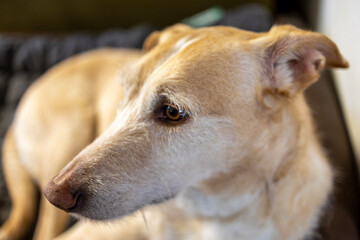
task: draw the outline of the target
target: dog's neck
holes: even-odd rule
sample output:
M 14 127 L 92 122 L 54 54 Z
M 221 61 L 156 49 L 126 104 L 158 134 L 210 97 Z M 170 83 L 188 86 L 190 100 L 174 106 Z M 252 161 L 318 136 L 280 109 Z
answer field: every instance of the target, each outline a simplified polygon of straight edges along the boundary
M 290 107 L 285 106 L 277 113 L 276 118 L 263 124 L 268 128 L 262 128 L 255 141 L 262 142 L 263 144 L 257 145 L 257 148 L 252 150 L 252 155 L 248 156 L 251 162 L 250 165 L 269 180 L 275 179 L 279 178 L 285 169 L 292 165 L 290 164 L 300 159 L 311 159 L 315 153 L 314 149 L 321 149 L 317 138 L 315 133 L 314 126 L 311 116 L 310 110 L 305 102 L 304 96 L 300 95 L 297 99 L 292 102 Z M 321 150 L 316 152 L 321 155 Z

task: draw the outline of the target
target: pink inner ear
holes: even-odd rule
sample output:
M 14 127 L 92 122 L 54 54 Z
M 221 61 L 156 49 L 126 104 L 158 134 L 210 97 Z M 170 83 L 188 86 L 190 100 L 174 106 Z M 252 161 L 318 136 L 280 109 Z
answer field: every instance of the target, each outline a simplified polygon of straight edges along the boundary
M 322 67 L 323 69 L 322 62 L 320 59 L 318 59 L 314 61 L 313 64 L 316 71 L 321 71 Z
M 320 71 L 322 70 L 325 65 L 325 57 L 318 51 L 314 49 L 307 49 L 297 54 L 298 58 L 289 61 L 289 66 L 293 74 L 293 83 L 295 88 L 296 84 L 300 89 L 297 90 L 308 88 L 307 87 L 311 84 L 316 81 L 319 76 Z
M 300 75 L 304 75 L 312 76 L 315 74 L 319 73 L 323 68 L 325 64 L 325 57 L 319 52 L 315 50 L 308 50 L 304 52 L 296 55 L 297 56 L 295 59 L 291 59 L 287 61 L 287 63 L 290 69 L 294 74 L 294 78 L 295 78 Z
M 290 95 L 303 90 L 316 81 L 319 76 L 319 72 L 322 70 L 325 65 L 325 57 L 318 51 L 314 49 L 303 49 L 299 48 L 297 49 L 288 49 L 289 51 L 284 51 L 280 54 L 274 58 L 274 54 L 271 60 L 275 60 L 272 64 L 273 74 L 270 83 L 270 87 L 285 94 Z
M 315 73 L 316 75 L 324 68 L 325 64 L 325 57 L 318 51 L 314 49 L 309 49 L 311 50 L 307 50 L 303 55 L 303 60 L 305 67 L 304 71 L 310 76 L 314 76 Z

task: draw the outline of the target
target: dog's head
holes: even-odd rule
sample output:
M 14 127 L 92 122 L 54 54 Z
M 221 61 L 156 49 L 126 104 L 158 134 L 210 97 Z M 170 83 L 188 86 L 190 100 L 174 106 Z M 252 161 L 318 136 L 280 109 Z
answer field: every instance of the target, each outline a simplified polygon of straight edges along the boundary
M 229 182 L 246 169 L 261 169 L 268 178 L 275 174 L 281 155 L 291 154 L 285 150 L 299 143 L 301 132 L 300 124 L 306 124 L 309 120 L 301 114 L 306 108 L 302 94 L 303 90 L 318 79 L 320 71 L 325 67 L 347 67 L 348 65 L 333 42 L 321 34 L 303 31 L 291 26 L 276 26 L 267 33 L 254 33 L 227 27 L 215 27 L 195 29 L 182 25 L 177 25 L 160 32 L 156 32 L 149 36 L 144 45 L 144 55 L 123 81 L 126 94 L 119 107 L 116 118 L 107 130 L 68 164 L 47 186 L 44 194 L 53 204 L 65 210 L 93 219 L 108 219 L 128 214 L 146 205 L 162 202 L 181 193 L 181 197 L 203 198 L 212 186 L 209 179 L 226 174 Z M 204 191 L 200 195 L 195 193 L 205 184 Z

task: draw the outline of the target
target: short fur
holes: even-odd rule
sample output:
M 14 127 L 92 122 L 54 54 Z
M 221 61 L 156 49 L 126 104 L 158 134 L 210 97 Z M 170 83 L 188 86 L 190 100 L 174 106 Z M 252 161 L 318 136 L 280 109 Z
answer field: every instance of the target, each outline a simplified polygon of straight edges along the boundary
M 134 239 L 302 239 L 313 231 L 332 187 L 332 173 L 324 153 L 317 139 L 309 109 L 304 99 L 303 91 L 316 80 L 324 67 L 348 67 L 347 63 L 333 42 L 323 35 L 287 26 L 276 26 L 266 33 L 254 33 L 228 27 L 214 27 L 195 29 L 182 25 L 176 25 L 161 32 L 155 32 L 145 41 L 143 52 L 110 49 L 93 51 L 70 59 L 53 68 L 31 87 L 22 100 L 5 141 L 3 150 L 5 175 L 14 205 L 9 219 L 1 229 L 0 239 L 20 239 L 34 219 L 35 197 L 35 184 L 42 189 L 46 186 L 45 195 L 53 204 L 76 215 L 97 220 L 107 220 L 123 217 L 106 226 L 82 221 L 57 239 Z M 35 239 L 52 239 L 63 230 L 67 217 L 63 211 L 56 210 L 42 197 Z M 187 119 L 178 123 L 170 122 L 161 118 L 161 108 L 168 102 L 187 112 Z M 128 216 L 141 209 L 143 213 Z

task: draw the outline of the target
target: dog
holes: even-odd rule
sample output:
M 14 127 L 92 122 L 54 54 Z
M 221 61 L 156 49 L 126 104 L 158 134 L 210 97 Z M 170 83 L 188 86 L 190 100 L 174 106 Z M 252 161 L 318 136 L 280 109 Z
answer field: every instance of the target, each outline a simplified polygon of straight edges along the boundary
M 299 29 L 290 25 L 274 26 L 269 32 L 257 33 L 221 26 L 196 29 L 183 25 L 176 25 L 159 32 L 154 32 L 146 39 L 142 51 L 109 49 L 97 50 L 74 57 L 54 67 L 32 85 L 23 98 L 4 142 L 3 151 L 4 170 L 13 205 L 9 219 L 1 228 L 0 239 L 21 239 L 36 217 L 36 188 L 44 189 L 34 239 L 53 239 L 65 229 L 69 214 L 102 222 L 117 219 L 107 226 L 88 221 L 82 221 L 56 239 L 287 239 L 304 239 L 314 231 L 332 188 L 332 171 L 317 138 L 311 114 L 303 95 L 304 90 L 316 82 L 323 67 L 347 68 L 348 64 L 334 43 L 324 35 Z

